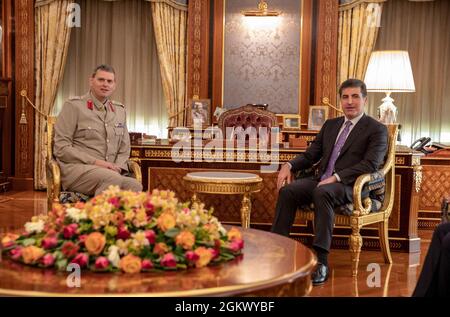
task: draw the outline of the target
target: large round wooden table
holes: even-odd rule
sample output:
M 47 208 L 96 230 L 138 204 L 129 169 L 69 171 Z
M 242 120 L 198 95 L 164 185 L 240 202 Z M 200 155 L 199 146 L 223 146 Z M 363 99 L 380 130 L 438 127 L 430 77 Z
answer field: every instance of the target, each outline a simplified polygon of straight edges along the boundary
M 242 229 L 245 245 L 242 256 L 232 261 L 216 266 L 173 272 L 168 271 L 136 274 L 81 272 L 81 287 L 68 287 L 66 281 L 71 272 L 59 272 L 49 269 L 44 269 L 27 266 L 10 260 L 4 257 L 0 263 L 0 295 L 37 296 L 165 296 L 241 296 L 245 295 L 266 296 L 303 296 L 308 294 L 311 289 L 310 275 L 316 264 L 316 258 L 310 250 L 297 241 L 268 232 L 252 229 Z

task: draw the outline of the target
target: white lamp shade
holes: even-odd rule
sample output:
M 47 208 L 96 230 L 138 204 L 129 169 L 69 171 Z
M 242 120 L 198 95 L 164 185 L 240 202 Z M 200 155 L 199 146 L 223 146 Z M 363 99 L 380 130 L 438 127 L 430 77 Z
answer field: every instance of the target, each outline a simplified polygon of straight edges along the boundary
M 365 77 L 364 81 L 366 84 L 368 91 L 377 92 L 414 92 L 415 88 L 411 65 L 408 52 L 406 51 L 374 51 L 371 55 Z

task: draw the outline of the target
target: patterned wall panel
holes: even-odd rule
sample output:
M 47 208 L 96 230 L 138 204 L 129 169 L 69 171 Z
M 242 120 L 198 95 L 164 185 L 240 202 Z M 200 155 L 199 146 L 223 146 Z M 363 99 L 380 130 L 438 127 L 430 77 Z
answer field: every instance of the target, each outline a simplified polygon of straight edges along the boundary
M 426 166 L 426 164 L 423 168 L 423 179 L 420 198 L 419 209 L 422 210 L 434 210 L 439 211 L 441 207 L 442 197 L 450 197 L 450 169 L 446 166 Z
M 269 103 L 269 110 L 278 113 L 298 113 L 299 109 L 300 49 L 300 29 L 302 1 L 282 0 L 272 0 L 269 4 L 269 9 L 283 11 L 279 17 L 266 17 L 262 18 L 244 17 L 240 11 L 245 10 L 255 10 L 257 1 L 253 0 L 228 0 L 225 4 L 224 64 L 224 88 L 223 99 L 225 108 L 233 108 L 250 103 Z

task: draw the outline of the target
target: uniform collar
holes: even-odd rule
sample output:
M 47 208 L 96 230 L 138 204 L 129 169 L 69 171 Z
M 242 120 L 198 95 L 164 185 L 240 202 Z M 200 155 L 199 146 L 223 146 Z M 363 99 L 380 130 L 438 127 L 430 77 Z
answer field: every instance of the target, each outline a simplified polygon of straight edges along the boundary
M 106 109 L 105 108 L 109 99 L 107 98 L 104 103 L 100 102 L 90 91 L 89 93 L 89 98 L 92 99 L 93 102 L 97 109 L 98 110 L 102 111 Z

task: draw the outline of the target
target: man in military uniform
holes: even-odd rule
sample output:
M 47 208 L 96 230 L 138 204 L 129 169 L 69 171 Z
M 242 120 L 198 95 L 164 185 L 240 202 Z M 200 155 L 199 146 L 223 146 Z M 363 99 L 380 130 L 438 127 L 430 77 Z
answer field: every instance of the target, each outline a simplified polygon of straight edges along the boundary
M 99 65 L 94 71 L 89 81 L 90 85 L 90 92 L 81 97 L 70 98 L 64 105 L 55 125 L 54 154 L 60 166 L 62 187 L 66 190 L 78 192 L 88 195 L 96 195 L 100 193 L 111 185 L 117 185 L 122 189 L 137 191 L 142 191 L 142 185 L 136 179 L 122 175 L 128 172 L 127 162 L 130 152 L 130 141 L 126 123 L 126 114 L 124 105 L 109 99 L 116 87 L 115 70 L 109 65 Z

